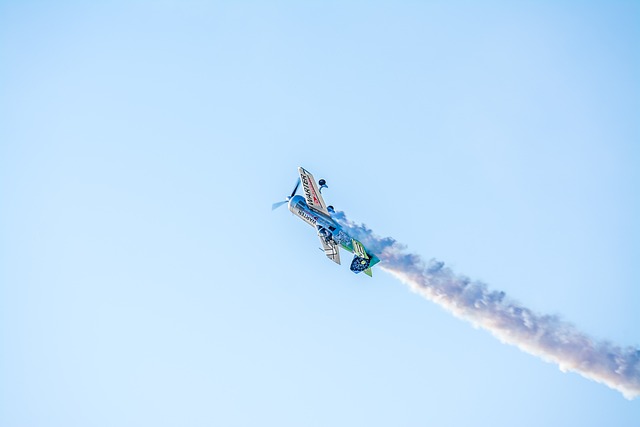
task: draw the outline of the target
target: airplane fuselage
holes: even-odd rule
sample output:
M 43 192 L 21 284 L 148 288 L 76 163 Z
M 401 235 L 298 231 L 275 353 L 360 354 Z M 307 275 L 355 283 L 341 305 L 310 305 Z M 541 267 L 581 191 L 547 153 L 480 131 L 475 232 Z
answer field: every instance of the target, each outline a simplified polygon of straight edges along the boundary
M 292 213 L 300 218 L 305 222 L 315 228 L 319 226 L 329 229 L 331 228 L 340 228 L 331 218 L 310 209 L 305 201 L 304 196 L 296 195 L 289 201 L 288 208 Z
M 307 204 L 304 197 L 299 195 L 297 195 L 290 199 L 288 206 L 289 209 L 292 213 L 317 230 L 325 230 L 329 232 L 334 241 L 340 244 L 347 249 L 351 251 L 350 245 L 351 237 L 346 233 L 342 229 L 332 218 L 321 213 L 312 210 Z

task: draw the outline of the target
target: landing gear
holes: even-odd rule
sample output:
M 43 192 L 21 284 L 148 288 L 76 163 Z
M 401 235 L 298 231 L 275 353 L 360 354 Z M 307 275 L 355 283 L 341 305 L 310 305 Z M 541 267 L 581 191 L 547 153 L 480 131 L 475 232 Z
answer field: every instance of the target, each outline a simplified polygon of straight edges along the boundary
M 319 190 L 321 193 L 323 188 L 328 188 L 327 184 L 326 186 L 326 181 L 324 179 L 320 179 L 318 182 L 319 186 Z

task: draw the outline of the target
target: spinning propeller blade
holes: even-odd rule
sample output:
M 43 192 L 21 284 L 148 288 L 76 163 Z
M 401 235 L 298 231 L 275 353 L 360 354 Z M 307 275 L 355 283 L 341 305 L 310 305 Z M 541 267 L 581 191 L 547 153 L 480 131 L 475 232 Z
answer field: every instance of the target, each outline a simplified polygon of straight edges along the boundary
M 289 201 L 287 200 L 286 200 L 272 204 L 272 210 L 274 210 L 286 203 Z
M 272 206 L 272 210 L 274 210 L 286 203 L 294 196 L 300 184 L 300 180 L 299 177 L 294 188 L 290 196 L 289 196 L 283 201 L 278 202 L 273 204 Z
M 288 199 L 291 199 L 295 194 L 300 184 L 300 178 L 298 178 L 295 186 L 291 194 Z

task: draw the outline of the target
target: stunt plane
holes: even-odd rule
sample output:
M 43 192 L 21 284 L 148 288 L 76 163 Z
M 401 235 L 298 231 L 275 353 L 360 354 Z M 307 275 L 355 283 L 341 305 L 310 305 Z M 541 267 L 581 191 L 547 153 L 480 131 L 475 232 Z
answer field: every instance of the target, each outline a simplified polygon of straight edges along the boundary
M 291 194 L 285 200 L 272 205 L 272 211 L 287 202 L 290 211 L 316 230 L 325 253 L 327 257 L 338 264 L 340 264 L 339 246 L 355 255 L 349 268 L 356 274 L 362 272 L 371 277 L 372 273 L 371 268 L 380 261 L 375 255 L 367 251 L 359 241 L 348 235 L 332 217 L 335 212 L 333 207 L 325 204 L 321 194 L 321 190 L 328 187 L 324 179 L 319 180 L 317 184 L 312 174 L 299 166 L 298 171 L 300 176 Z M 305 196 L 295 195 L 301 182 Z

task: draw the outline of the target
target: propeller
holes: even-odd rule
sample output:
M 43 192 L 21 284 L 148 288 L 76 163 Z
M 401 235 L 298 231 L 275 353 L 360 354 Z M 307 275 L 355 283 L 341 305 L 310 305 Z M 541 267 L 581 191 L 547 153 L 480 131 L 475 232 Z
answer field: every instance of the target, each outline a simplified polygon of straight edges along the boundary
M 290 195 L 283 201 L 278 202 L 273 204 L 272 206 L 272 210 L 274 210 L 284 204 L 288 203 L 290 199 L 294 196 L 300 184 L 300 180 L 299 177 L 294 188 Z

